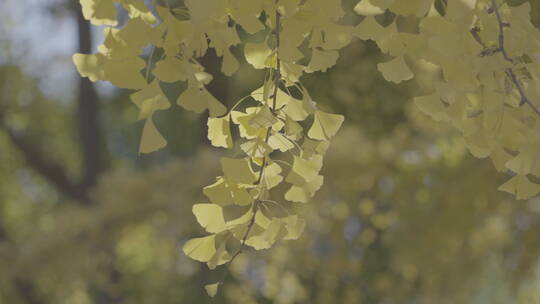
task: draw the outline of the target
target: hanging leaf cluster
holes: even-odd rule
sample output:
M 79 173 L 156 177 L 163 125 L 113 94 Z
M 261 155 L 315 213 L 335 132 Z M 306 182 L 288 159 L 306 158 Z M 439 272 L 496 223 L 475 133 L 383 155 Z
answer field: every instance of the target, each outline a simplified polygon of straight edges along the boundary
M 420 64 L 427 65 L 441 75 L 431 83 L 428 94 L 415 98 L 415 103 L 421 111 L 438 121 L 449 123 L 461 132 L 468 148 L 475 157 L 491 159 L 498 170 L 512 173 L 512 177 L 498 189 L 514 194 L 519 199 L 528 199 L 540 193 L 540 90 L 540 30 L 531 23 L 531 6 L 529 2 L 513 7 L 500 0 L 413 0 L 409 1 L 385 0 L 362 0 L 354 9 L 366 18 L 355 28 L 355 34 L 362 39 L 375 41 L 379 48 L 394 59 L 377 66 L 386 80 L 398 83 L 414 77 L 413 68 Z M 416 19 L 417 31 L 406 30 L 401 21 L 412 16 Z M 378 21 L 383 14 L 393 14 L 393 20 L 386 27 Z
M 153 122 L 153 114 L 172 105 L 160 86 L 165 83 L 186 82 L 186 88 L 175 102 L 183 108 L 198 113 L 208 112 L 208 137 L 213 146 L 242 151 L 220 160 L 223 173 L 210 185 L 202 188 L 207 201 L 194 204 L 193 213 L 208 235 L 188 241 L 183 249 L 187 256 L 207 264 L 210 269 L 230 263 L 248 246 L 258 250 L 270 248 L 276 241 L 298 239 L 305 225 L 296 207 L 307 202 L 324 183 L 320 173 L 329 141 L 339 130 L 344 120 L 343 116 L 325 112 L 319 108 L 300 81 L 305 73 L 324 72 L 336 64 L 341 49 L 349 44 L 354 37 L 373 42 L 392 59 L 377 66 L 386 80 L 397 83 L 414 78 L 418 66 L 427 66 L 438 75 L 430 84 L 430 93 L 414 99 L 420 110 L 438 121 L 450 123 L 461 131 L 469 149 L 477 157 L 490 157 L 498 170 L 511 172 L 514 176 L 500 188 L 524 200 L 540 193 L 540 49 L 540 31 L 530 23 L 530 3 L 514 7 L 497 0 L 361 0 L 354 11 L 365 18 L 356 26 L 342 25 L 340 21 L 344 15 L 340 0 L 184 0 L 181 5 L 146 3 L 141 0 L 80 0 L 84 17 L 95 25 L 104 26 L 105 40 L 96 54 L 74 54 L 73 59 L 80 74 L 94 81 L 108 81 L 117 87 L 134 90 L 131 99 L 140 110 L 138 119 L 145 121 L 139 153 L 150 153 L 165 147 L 167 142 Z M 221 73 L 232 77 L 241 65 L 231 49 L 242 47 L 245 59 L 253 68 L 267 71 L 260 87 L 228 109 L 206 89 L 212 78 L 198 61 L 211 48 L 222 58 Z M 117 17 L 119 7 L 128 15 L 127 21 L 121 24 Z M 208 293 L 215 296 L 219 283 L 207 285 Z M 153 50 L 147 61 L 142 59 L 143 50 Z M 155 49 L 162 55 L 160 59 L 152 61 Z

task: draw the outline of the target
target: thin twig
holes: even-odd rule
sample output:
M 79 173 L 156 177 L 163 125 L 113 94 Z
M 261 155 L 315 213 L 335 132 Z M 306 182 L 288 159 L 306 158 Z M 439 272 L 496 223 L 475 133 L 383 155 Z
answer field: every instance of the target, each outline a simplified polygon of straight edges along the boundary
M 514 65 L 515 65 L 515 61 L 510 57 L 505 47 L 505 40 L 504 31 L 505 27 L 509 27 L 511 25 L 508 23 L 503 21 L 499 8 L 497 4 L 496 0 L 492 0 L 492 6 L 489 11 L 494 13 L 497 19 L 499 27 L 498 42 L 498 49 L 502 54 L 504 59 Z M 518 78 L 514 72 L 512 68 L 507 68 L 505 71 L 506 74 L 510 79 L 518 91 L 520 96 L 520 106 L 526 104 L 538 115 L 540 116 L 540 111 L 532 101 L 527 97 L 524 89 Z
M 247 239 L 251 231 L 254 226 L 257 213 L 259 210 L 259 204 L 262 204 L 260 197 L 252 203 L 253 213 L 241 242 L 240 248 L 233 255 L 228 263 L 227 263 L 225 271 L 221 280 L 218 284 L 222 284 L 230 270 L 230 266 L 235 259 L 242 253 L 246 245 Z M 275 113 L 277 102 L 277 92 L 281 78 L 279 53 L 280 37 L 280 27 L 281 17 L 276 7 L 276 26 L 275 30 L 276 40 L 276 52 L 277 60 L 276 73 L 274 81 L 274 88 L 272 104 L 272 113 Z M 261 165 L 261 169 L 255 185 L 260 185 L 263 180 L 264 172 L 268 162 L 268 157 L 265 156 Z M 269 126 L 266 132 L 265 143 L 268 143 L 271 134 L 272 126 Z

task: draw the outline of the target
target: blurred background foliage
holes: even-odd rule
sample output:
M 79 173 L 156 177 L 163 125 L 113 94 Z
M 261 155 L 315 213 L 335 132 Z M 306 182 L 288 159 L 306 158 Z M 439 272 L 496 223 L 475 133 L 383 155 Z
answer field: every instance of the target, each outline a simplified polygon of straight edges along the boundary
M 170 143 L 165 150 L 146 156 L 136 155 L 141 123 L 136 121 L 136 108 L 128 99 L 129 92 L 79 79 L 69 59 L 72 52 L 94 48 L 101 40 L 100 33 L 81 20 L 75 0 L 2 0 L 0 7 L 0 304 L 219 303 L 311 303 L 315 304 L 344 303 L 540 303 L 540 198 L 519 202 L 496 189 L 506 177 L 496 172 L 489 160 L 474 160 L 452 128 L 431 122 L 409 102 L 434 76 L 420 66 L 421 78 L 398 85 L 387 84 L 376 69 L 376 64 L 385 59 L 371 42 L 356 41 L 341 53 L 339 64 L 327 73 L 311 75 L 302 80 L 322 107 L 347 116 L 347 123 L 331 145 L 324 167 L 325 185 L 312 202 L 303 207 L 308 223 L 304 234 L 299 241 L 284 242 L 270 250 L 258 252 L 246 251 L 232 265 L 231 274 L 219 295 L 212 300 L 206 296 L 203 286 L 213 279 L 205 267 L 186 258 L 180 250 L 186 239 L 203 234 L 190 210 L 193 203 L 204 199 L 200 190 L 217 174 L 220 151 L 209 147 L 203 117 L 183 111 L 177 106 L 158 115 L 157 123 Z M 260 85 L 263 75 L 245 66 L 230 80 L 219 74 L 219 61 L 211 53 L 201 61 L 215 78 L 209 90 L 229 105 Z M 535 24 L 540 25 L 540 1 L 532 0 Z M 180 92 L 178 86 L 164 88 L 171 99 Z M 346 0 L 343 6 L 350 12 L 356 1 Z M 349 14 L 343 22 L 357 23 L 359 18 Z

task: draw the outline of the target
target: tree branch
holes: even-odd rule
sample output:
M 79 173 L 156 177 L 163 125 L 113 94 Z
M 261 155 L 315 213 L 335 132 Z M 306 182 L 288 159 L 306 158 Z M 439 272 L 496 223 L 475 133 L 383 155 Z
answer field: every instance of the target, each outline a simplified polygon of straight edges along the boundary
M 492 0 L 492 6 L 488 12 L 494 13 L 497 19 L 499 28 L 498 41 L 498 49 L 502 54 L 504 59 L 512 64 L 515 64 L 515 62 L 509 55 L 505 47 L 505 42 L 504 29 L 507 27 L 512 26 L 508 23 L 504 22 L 498 6 L 496 0 Z M 520 105 L 527 104 L 536 114 L 540 116 L 540 111 L 536 105 L 526 96 L 525 91 L 521 83 L 512 68 L 508 68 L 504 71 L 516 88 L 519 93 L 520 97 Z

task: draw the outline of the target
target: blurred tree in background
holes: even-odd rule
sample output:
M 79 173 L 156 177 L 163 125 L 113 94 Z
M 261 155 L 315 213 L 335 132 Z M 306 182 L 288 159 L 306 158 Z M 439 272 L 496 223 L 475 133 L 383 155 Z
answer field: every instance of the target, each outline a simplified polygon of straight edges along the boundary
M 456 132 L 434 123 L 412 105 L 410 99 L 431 76 L 393 86 L 384 80 L 375 66 L 385 59 L 373 43 L 356 41 L 342 51 L 339 63 L 327 73 L 312 74 L 303 82 L 322 106 L 347 117 L 346 124 L 329 150 L 324 168 L 326 184 L 313 201 L 304 207 L 308 223 L 304 234 L 299 241 L 283 242 L 269 251 L 245 252 L 234 263 L 222 293 L 210 301 L 202 287 L 211 279 L 207 267 L 186 258 L 180 249 L 187 239 L 203 234 L 191 211 L 192 201 L 202 200 L 201 185 L 209 184 L 218 171 L 220 151 L 211 148 L 206 138 L 205 119 L 176 107 L 157 116 L 157 123 L 170 143 L 166 150 L 149 155 L 136 155 L 140 129 L 135 106 L 129 101 L 128 93 L 103 84 L 96 85 L 78 77 L 69 59 L 72 52 L 92 52 L 97 36 L 80 14 L 78 1 L 57 0 L 29 1 L 4 0 L 0 5 L 0 221 L 0 304 L 220 303 L 540 303 L 540 198 L 520 202 L 497 189 L 504 179 L 488 160 L 472 159 Z M 244 64 L 234 78 L 221 77 L 214 54 L 208 54 L 201 63 L 216 77 L 209 90 L 224 101 L 237 100 L 257 87 L 264 76 Z M 532 0 L 535 26 L 540 25 L 540 2 Z M 178 96 L 179 88 L 166 86 L 167 96 Z M 349 12 L 358 1 L 346 0 L 342 3 Z M 346 16 L 347 22 L 354 22 L 357 16 Z

